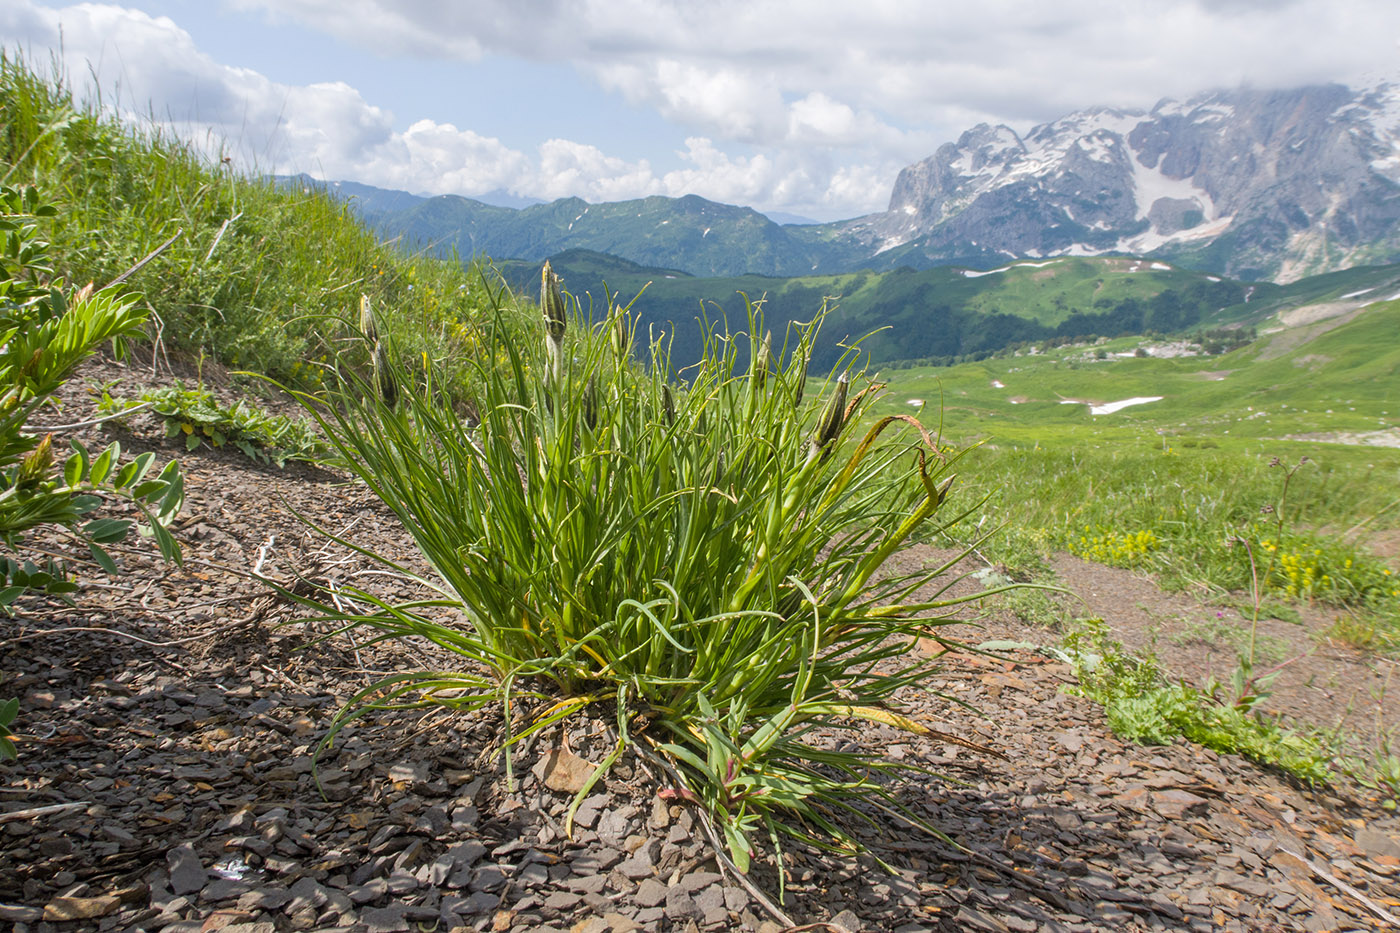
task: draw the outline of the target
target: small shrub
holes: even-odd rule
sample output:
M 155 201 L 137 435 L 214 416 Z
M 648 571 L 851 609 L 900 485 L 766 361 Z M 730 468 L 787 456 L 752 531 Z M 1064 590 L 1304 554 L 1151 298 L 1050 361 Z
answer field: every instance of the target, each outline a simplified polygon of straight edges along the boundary
M 1111 638 L 1102 620 L 1087 620 L 1064 639 L 1061 656 L 1074 667 L 1078 685 L 1070 690 L 1102 704 L 1110 728 L 1124 739 L 1149 744 L 1164 744 L 1179 736 L 1219 752 L 1237 754 L 1283 770 L 1308 783 L 1321 783 L 1330 779 L 1332 751 L 1313 738 L 1288 729 L 1237 704 L 1218 701 L 1218 688 L 1212 687 L 1203 692 L 1182 683 L 1168 683 L 1152 653 L 1132 654 Z
M 166 558 L 176 559 L 179 548 L 164 527 L 174 516 L 183 498 L 183 483 L 173 462 L 151 477 L 154 455 L 147 453 L 123 464 L 120 444 L 113 444 L 95 456 L 75 440 L 71 453 L 59 466 L 52 433 L 39 437 L 26 426 L 28 419 L 44 407 L 80 362 L 108 340 L 116 341 L 138 333 L 146 317 L 135 299 L 121 297 L 116 291 L 83 289 L 69 299 L 58 282 L 46 284 L 47 244 L 38 237 L 36 219 L 55 215 L 52 208 L 42 204 L 34 189 L 0 188 L 0 231 L 8 234 L 0 251 L 0 538 L 11 551 L 21 546 L 25 531 L 47 524 L 66 526 L 86 542 L 96 562 L 113 573 L 116 565 L 103 546 L 124 539 L 134 524 L 128 520 L 87 517 L 103 503 L 102 496 L 118 496 L 132 501 L 147 519 L 142 531 L 154 537 Z M 6 559 L 7 574 L 0 592 L 0 608 L 8 607 L 25 589 L 42 589 L 59 596 L 72 590 L 59 572 Z
M 779 848 L 782 836 L 847 838 L 834 818 L 859 797 L 894 803 L 870 775 L 899 767 L 869 751 L 832 751 L 807 744 L 813 729 L 851 729 L 863 719 L 926 735 L 929 729 L 896 711 L 894 693 L 928 674 L 932 661 L 911 651 L 916 638 L 937 636 L 957 599 L 913 596 L 944 568 L 877 577 L 876 572 L 895 550 L 956 520 L 941 514 L 958 456 L 946 456 L 910 415 L 891 416 L 857 428 L 879 389 L 854 389 L 847 361 L 819 383 L 806 372 L 821 318 L 775 345 L 754 315 L 748 334 L 711 333 L 701 362 L 677 378 L 662 342 L 649 346 L 645 370 L 631 360 L 631 319 L 616 309 L 597 332 L 582 328 L 546 265 L 541 301 L 543 325 L 529 346 L 491 334 L 484 357 L 472 362 L 479 424 L 469 424 L 433 396 L 368 314 L 343 329 L 364 335 L 378 364 L 371 375 L 335 370 L 331 400 L 299 395 L 341 457 L 399 517 L 435 570 L 433 601 L 392 605 L 355 591 L 374 611 L 349 617 L 329 601 L 308 602 L 324 619 L 372 627 L 383 637 L 421 635 L 476 663 L 471 672 L 403 671 L 359 693 L 335 723 L 335 730 L 371 709 L 431 704 L 462 708 L 534 701 L 535 714 L 512 742 L 592 706 L 616 715 L 618 743 L 595 774 L 595 781 L 628 748 L 667 760 L 681 779 L 664 793 L 702 805 L 719 823 L 735 863 L 747 869 L 758 832 Z M 514 331 L 501 295 L 497 315 Z
M 231 406 L 220 404 L 211 391 L 200 388 L 187 388 L 177 381 L 175 385 L 144 391 L 135 402 L 103 391 L 98 410 L 113 414 L 120 414 L 146 404 L 164 421 L 168 438 L 183 438 L 187 450 L 197 450 L 204 442 L 217 449 L 230 444 L 252 459 L 281 466 L 291 459 L 315 463 L 327 453 L 326 445 L 313 424 L 304 419 L 295 420 L 276 414 L 242 400 Z
M 166 559 L 178 560 L 179 548 L 165 526 L 180 508 L 184 484 L 174 461 L 152 476 L 154 454 L 147 453 L 123 463 L 118 443 L 93 456 L 78 441 L 71 444 L 72 453 L 59 465 L 52 432 L 39 436 L 26 422 L 49 403 L 80 362 L 108 340 L 118 341 L 138 332 L 146 317 L 136 301 L 109 289 L 94 293 L 90 287 L 68 297 L 60 282 L 49 281 L 47 243 L 38 236 L 38 220 L 55 216 L 55 209 L 42 203 L 35 188 L 0 187 L 0 365 L 0 541 L 9 554 L 0 553 L 0 612 L 9 613 L 15 600 L 30 590 L 64 598 L 77 588 L 62 566 L 51 560 L 40 566 L 22 557 L 26 532 L 45 525 L 62 526 L 87 547 L 93 558 L 106 572 L 117 573 L 117 566 L 105 546 L 124 540 L 135 526 L 155 539 Z M 92 517 L 106 497 L 120 497 L 134 504 L 146 520 L 141 526 L 124 519 Z M 15 700 L 0 702 L 0 757 L 14 757 L 11 724 L 19 708 Z

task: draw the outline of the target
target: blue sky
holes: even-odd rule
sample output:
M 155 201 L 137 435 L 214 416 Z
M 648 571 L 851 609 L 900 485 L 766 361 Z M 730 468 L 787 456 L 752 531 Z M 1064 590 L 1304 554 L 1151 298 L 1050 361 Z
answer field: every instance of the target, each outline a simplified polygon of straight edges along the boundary
M 108 104 L 137 120 L 154 118 L 251 170 L 310 174 L 426 193 L 480 194 L 498 189 L 535 199 L 576 196 L 592 201 L 685 193 L 828 221 L 884 209 L 896 173 L 978 122 L 1005 123 L 1020 131 L 1089 105 L 1150 109 L 1162 97 L 1182 98 L 1220 86 L 1286 87 L 1329 81 L 1360 85 L 1400 79 L 1400 5 L 1391 0 L 1064 0 L 1051 4 L 1006 0 L 954 5 L 940 0 L 474 0 L 136 0 L 122 4 L 0 0 L 0 43 L 43 63 L 60 48 L 69 76 L 79 84 L 95 73 Z

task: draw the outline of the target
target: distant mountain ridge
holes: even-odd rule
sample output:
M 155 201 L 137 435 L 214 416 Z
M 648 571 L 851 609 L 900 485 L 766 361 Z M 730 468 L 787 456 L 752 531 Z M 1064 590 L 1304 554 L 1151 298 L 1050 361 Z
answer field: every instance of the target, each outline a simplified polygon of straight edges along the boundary
M 567 198 L 514 210 L 446 194 L 404 206 L 390 206 L 380 198 L 351 201 L 352 205 L 383 239 L 401 237 L 411 244 L 443 256 L 455 251 L 464 257 L 480 253 L 499 259 L 539 260 L 573 248 L 611 254 L 644 265 L 675 267 L 694 275 L 721 276 L 735 274 L 735 270 L 778 276 L 807 274 L 841 259 L 823 242 L 801 240 L 767 217 L 751 208 L 722 204 L 691 195 L 679 198 L 654 197 L 594 205 L 577 198 Z
M 437 252 L 537 261 L 568 249 L 586 249 L 701 276 L 833 274 L 857 270 L 952 265 L 992 268 L 1011 260 L 1119 254 L 1167 258 L 1176 264 L 1241 279 L 1288 281 L 1345 267 L 1400 261 L 1400 86 L 1385 84 L 1359 92 L 1334 84 L 1279 92 L 1245 89 L 1207 93 L 1183 102 L 1164 100 L 1149 111 L 1091 108 L 1034 128 L 1023 137 L 1008 126 L 978 125 L 898 175 L 886 212 L 825 224 L 780 224 L 750 208 L 721 204 L 692 195 L 595 204 L 572 198 L 515 209 L 454 196 L 424 198 L 347 183 L 331 183 L 380 234 Z
M 839 224 L 833 240 L 848 247 L 863 244 L 882 265 L 989 262 L 1017 258 L 1116 253 L 1166 257 L 1182 264 L 1240 278 L 1291 281 L 1304 275 L 1400 258 L 1400 86 L 1384 85 L 1358 93 L 1336 84 L 1288 91 L 1237 90 L 1207 93 L 1182 103 L 1165 99 L 1149 112 L 1095 108 L 1034 128 L 1023 138 L 1007 126 L 979 125 L 898 175 L 887 212 Z

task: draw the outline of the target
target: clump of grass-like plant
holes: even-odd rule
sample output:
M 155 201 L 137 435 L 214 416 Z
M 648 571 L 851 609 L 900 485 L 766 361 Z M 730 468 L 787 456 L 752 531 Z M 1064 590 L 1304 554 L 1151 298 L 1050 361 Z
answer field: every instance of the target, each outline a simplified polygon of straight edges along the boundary
M 894 709 L 893 695 L 928 674 L 933 660 L 914 645 L 951 621 L 946 586 L 922 589 L 947 569 L 880 573 L 888 557 L 918 536 L 935 533 L 951 521 L 938 512 L 953 482 L 952 461 L 909 415 L 862 419 L 880 387 L 856 388 L 852 350 L 826 379 L 808 379 L 807 364 L 822 319 L 795 328 L 778 349 L 752 313 L 749 335 L 712 334 L 698 365 L 673 373 L 663 340 L 645 347 L 646 366 L 634 361 L 631 317 L 618 308 L 596 330 L 584 326 L 546 263 L 535 343 L 502 340 L 471 364 L 478 391 L 471 419 L 439 401 L 417 363 L 404 366 L 369 312 L 342 324 L 372 344 L 373 372 L 335 371 L 329 400 L 300 395 L 345 463 L 397 514 L 432 567 L 435 599 L 391 605 L 359 590 L 350 594 L 372 610 L 350 615 L 324 601 L 320 618 L 376 630 L 376 637 L 422 636 L 468 659 L 470 671 L 411 671 L 388 677 L 352 698 L 330 733 L 371 709 L 437 704 L 464 709 L 531 699 L 531 717 L 506 745 L 592 707 L 615 714 L 617 743 L 575 801 L 629 748 L 664 762 L 675 783 L 662 792 L 700 805 L 719 822 L 734 862 L 747 871 L 755 833 L 762 829 L 779 852 L 782 833 L 823 843 L 846 840 L 836 813 L 863 799 L 882 806 L 891 800 L 873 776 L 898 767 L 871 750 L 832 751 L 811 738 L 812 731 L 874 721 L 916 733 L 937 734 Z M 496 295 L 499 320 L 511 315 Z

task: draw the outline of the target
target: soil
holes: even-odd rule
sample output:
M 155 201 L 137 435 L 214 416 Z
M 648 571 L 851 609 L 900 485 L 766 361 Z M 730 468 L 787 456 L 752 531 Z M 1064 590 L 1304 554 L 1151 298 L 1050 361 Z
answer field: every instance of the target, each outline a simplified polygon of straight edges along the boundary
M 248 577 L 255 568 L 296 590 L 298 576 L 405 599 L 417 593 L 411 580 L 377 574 L 353 549 L 309 530 L 303 520 L 414 565 L 413 544 L 391 514 L 364 489 L 313 467 L 261 467 L 235 452 L 170 448 L 154 419 L 138 414 L 126 429 L 82 428 L 77 437 L 181 459 L 188 501 L 175 529 L 186 550 L 183 567 L 165 567 L 140 543 L 120 553 L 126 574 L 108 579 L 60 535 L 38 535 L 30 542 L 76 559 L 88 584 L 73 606 L 27 597 L 0 627 L 0 696 L 20 697 L 21 759 L 0 768 L 0 919 L 19 932 L 79 929 L 251 933 L 291 930 L 398 931 L 859 930 L 874 931 L 1381 930 L 1400 913 L 1400 821 L 1371 790 L 1348 783 L 1308 789 L 1261 765 L 1185 743 L 1141 747 L 1114 737 L 1095 704 L 1064 692 L 1072 672 L 1039 650 L 1017 649 L 1000 658 L 963 650 L 946 655 L 934 679 L 899 696 L 904 711 L 959 740 L 864 727 L 826 740 L 863 743 L 930 774 L 893 787 L 908 815 L 937 829 L 942 838 L 877 809 L 850 824 L 870 852 L 856 857 L 788 843 L 782 906 L 764 906 L 780 887 L 770 858 L 741 879 L 718 857 L 701 815 L 658 793 L 673 781 L 655 761 L 625 755 L 585 799 L 567 836 L 564 816 L 581 771 L 609 749 L 607 719 L 589 720 L 516 749 L 509 781 L 500 751 L 501 711 L 384 710 L 357 720 L 315 758 L 335 711 L 361 687 L 394 670 L 459 667 L 456 657 L 414 639 L 363 646 L 316 622 L 295 622 L 298 607 Z M 1169 670 L 1196 683 L 1233 669 L 1239 612 L 1160 591 L 1149 578 L 1060 556 L 1057 577 L 1128 646 L 1153 646 Z M 1384 693 L 1394 664 L 1327 641 L 1330 613 L 1305 607 L 1299 623 L 1264 620 L 1261 642 L 1286 660 L 1267 706 L 1297 720 L 1330 727 L 1343 715 L 1356 732 L 1397 721 L 1397 701 Z M 999 611 L 962 638 L 1054 644 L 1059 634 Z M 99 360 L 74 383 L 113 381 L 129 393 L 149 375 Z M 92 402 L 77 390 L 51 423 L 84 421 Z M 900 564 L 932 560 L 938 553 L 911 548 Z

